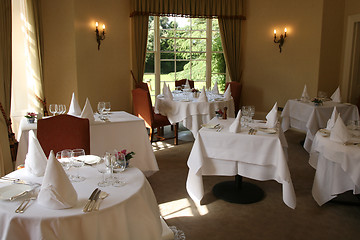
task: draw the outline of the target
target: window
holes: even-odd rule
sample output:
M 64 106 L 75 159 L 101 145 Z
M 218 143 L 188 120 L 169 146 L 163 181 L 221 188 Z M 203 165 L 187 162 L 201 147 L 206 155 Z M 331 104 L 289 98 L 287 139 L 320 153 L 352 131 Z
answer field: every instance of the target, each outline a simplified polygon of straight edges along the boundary
M 147 51 L 145 64 L 144 81 L 148 83 L 152 97 L 160 93 L 164 82 L 169 85 L 172 90 L 175 86 L 174 81 L 182 79 L 190 79 L 195 81 L 195 88 L 200 89 L 204 86 L 207 88 L 211 87 L 217 81 L 221 91 L 225 89 L 226 71 L 226 66 L 221 43 L 218 21 L 217 19 L 170 17 L 154 17 L 150 16 L 149 21 Z

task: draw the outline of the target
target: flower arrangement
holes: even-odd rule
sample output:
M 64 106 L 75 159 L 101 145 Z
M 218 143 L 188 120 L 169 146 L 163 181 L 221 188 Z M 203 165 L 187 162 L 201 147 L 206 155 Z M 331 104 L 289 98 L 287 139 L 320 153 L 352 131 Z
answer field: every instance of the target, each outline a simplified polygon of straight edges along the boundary
M 216 116 L 219 118 L 221 118 L 223 115 L 224 114 L 222 110 L 220 109 L 216 111 L 215 112 Z
M 198 89 L 193 88 L 192 91 L 193 92 L 197 92 L 195 93 L 200 92 Z
M 125 156 L 126 162 L 126 166 L 128 166 L 129 162 L 130 159 L 134 157 L 132 156 L 136 154 L 132 151 L 131 152 L 127 152 L 127 150 L 125 149 L 121 150 L 123 151 L 118 152 L 119 155 L 122 154 Z
M 323 103 L 323 101 L 322 100 L 318 98 L 315 98 L 311 101 L 317 106 L 324 104 Z
M 29 119 L 31 118 L 35 118 L 36 117 L 36 113 L 32 112 L 29 112 L 24 116 Z

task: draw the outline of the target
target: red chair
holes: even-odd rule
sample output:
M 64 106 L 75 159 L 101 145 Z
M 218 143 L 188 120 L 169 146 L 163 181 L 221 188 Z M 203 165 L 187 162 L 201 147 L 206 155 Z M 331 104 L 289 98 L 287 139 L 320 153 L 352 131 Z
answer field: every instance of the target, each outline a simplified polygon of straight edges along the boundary
M 140 88 L 149 92 L 149 89 L 147 83 L 143 82 L 137 82 L 135 85 L 136 88 Z
M 231 94 L 232 98 L 233 96 L 235 111 L 235 116 L 236 116 L 240 108 L 241 93 L 242 87 L 242 83 L 236 82 L 232 81 L 234 82 L 227 82 L 225 86 L 225 91 L 229 85 L 230 86 Z
M 153 142 L 154 140 L 154 135 L 159 140 L 164 140 L 174 138 L 174 144 L 178 146 L 178 122 L 174 126 L 174 137 L 169 138 L 165 138 L 159 135 L 159 129 L 165 126 L 171 125 L 167 117 L 160 114 L 155 114 L 151 102 L 150 95 L 144 90 L 140 88 L 137 88 L 132 91 L 134 114 L 144 120 L 146 127 L 150 129 L 150 141 Z M 158 130 L 157 134 L 153 133 L 156 127 Z
M 86 154 L 90 154 L 90 137 L 89 120 L 68 115 L 60 115 L 44 119 L 38 120 L 37 127 L 37 137 L 47 157 L 52 149 L 55 153 L 62 150 L 67 149 L 75 149 L 79 148 L 84 149 Z
M 175 87 L 181 87 L 186 84 L 186 80 L 188 79 L 181 79 L 183 80 L 179 80 L 175 81 Z M 190 80 L 188 80 L 189 82 L 190 88 L 193 89 L 194 87 L 194 81 Z

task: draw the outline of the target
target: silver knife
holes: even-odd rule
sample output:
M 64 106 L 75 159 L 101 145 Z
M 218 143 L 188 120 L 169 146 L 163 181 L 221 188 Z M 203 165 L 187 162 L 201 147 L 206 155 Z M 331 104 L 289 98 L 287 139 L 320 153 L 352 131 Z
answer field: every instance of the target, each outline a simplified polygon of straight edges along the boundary
M 101 190 L 98 190 L 95 195 L 90 204 L 87 210 L 89 212 L 91 212 L 92 211 L 95 204 L 99 197 Z
M 94 198 L 96 194 L 99 190 L 97 187 L 92 193 L 89 198 L 86 204 L 83 209 L 83 212 L 86 212 L 91 202 Z

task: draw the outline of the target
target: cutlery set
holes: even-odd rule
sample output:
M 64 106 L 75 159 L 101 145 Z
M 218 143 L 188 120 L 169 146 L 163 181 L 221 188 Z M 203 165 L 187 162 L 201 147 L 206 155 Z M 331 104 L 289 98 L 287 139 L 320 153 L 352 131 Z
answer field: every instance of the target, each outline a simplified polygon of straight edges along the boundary
M 31 200 L 36 200 L 36 197 L 32 197 L 28 198 L 22 201 L 22 202 L 19 206 L 15 211 L 17 213 L 23 213 L 26 209 Z
M 101 189 L 96 188 L 92 193 L 89 198 L 83 209 L 83 212 L 90 212 L 94 210 L 96 211 L 99 210 L 100 202 L 109 195 L 109 194 L 105 192 L 100 190 Z

